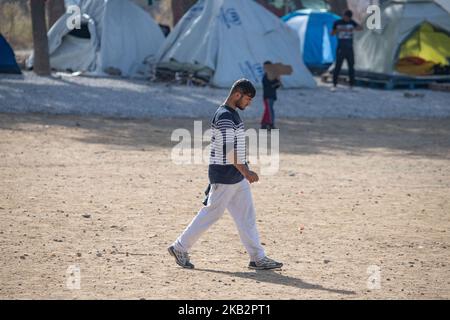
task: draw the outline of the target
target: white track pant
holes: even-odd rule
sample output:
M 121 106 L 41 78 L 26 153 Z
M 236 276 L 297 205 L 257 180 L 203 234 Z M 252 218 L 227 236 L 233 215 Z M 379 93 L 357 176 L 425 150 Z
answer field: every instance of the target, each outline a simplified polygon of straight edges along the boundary
M 249 182 L 245 179 L 240 182 L 232 185 L 218 184 L 213 184 L 210 191 L 207 206 L 203 207 L 185 230 L 174 243 L 175 248 L 183 252 L 188 252 L 203 233 L 221 217 L 227 208 L 234 220 L 238 230 L 240 238 L 250 257 L 251 261 L 257 261 L 265 257 L 265 253 L 263 248 L 260 243 L 259 237 L 256 225 L 255 211 Z

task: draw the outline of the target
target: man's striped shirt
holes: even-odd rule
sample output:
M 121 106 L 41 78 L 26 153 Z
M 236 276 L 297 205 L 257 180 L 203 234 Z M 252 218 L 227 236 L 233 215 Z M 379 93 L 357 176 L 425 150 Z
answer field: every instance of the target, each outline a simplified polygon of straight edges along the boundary
M 218 108 L 211 121 L 211 129 L 212 133 L 211 142 L 211 148 L 209 166 L 209 179 L 211 184 L 235 184 L 245 179 L 233 164 L 233 151 L 237 156 L 237 164 L 246 164 L 246 152 L 244 124 L 237 111 L 226 105 L 223 105 Z

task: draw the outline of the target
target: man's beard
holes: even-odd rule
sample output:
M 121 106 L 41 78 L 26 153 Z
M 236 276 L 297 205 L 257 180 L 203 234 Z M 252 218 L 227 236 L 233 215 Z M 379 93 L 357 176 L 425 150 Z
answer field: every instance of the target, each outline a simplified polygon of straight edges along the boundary
M 236 107 L 240 109 L 240 110 L 244 110 L 245 108 L 246 107 L 242 107 L 241 103 L 243 98 L 240 98 L 236 103 Z

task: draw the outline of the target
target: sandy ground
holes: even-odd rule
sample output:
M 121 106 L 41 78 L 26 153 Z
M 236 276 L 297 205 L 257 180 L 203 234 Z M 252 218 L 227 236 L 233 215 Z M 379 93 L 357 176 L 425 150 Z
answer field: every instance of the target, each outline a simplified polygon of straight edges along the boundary
M 293 119 L 280 121 L 280 169 L 277 175 L 261 177 L 261 182 L 253 186 L 259 228 L 262 240 L 269 255 L 286 263 L 281 271 L 254 272 L 247 269 L 248 260 L 229 213 L 202 237 L 191 253 L 197 270 L 184 270 L 176 266 L 166 249 L 200 208 L 207 177 L 207 165 L 176 165 L 169 159 L 174 142 L 169 139 L 174 128 L 193 129 L 193 120 L 181 119 L 137 120 L 113 120 L 91 117 L 0 114 L 0 298 L 65 299 L 101 298 L 146 299 L 408 299 L 450 298 L 450 138 L 450 119 L 432 120 L 369 120 L 351 119 L 333 120 Z M 80 290 L 66 285 L 72 277 L 74 266 L 79 268 L 81 277 Z M 379 271 L 380 287 L 367 287 L 376 277 L 376 267 Z M 247 126 L 257 128 L 257 123 L 251 121 Z

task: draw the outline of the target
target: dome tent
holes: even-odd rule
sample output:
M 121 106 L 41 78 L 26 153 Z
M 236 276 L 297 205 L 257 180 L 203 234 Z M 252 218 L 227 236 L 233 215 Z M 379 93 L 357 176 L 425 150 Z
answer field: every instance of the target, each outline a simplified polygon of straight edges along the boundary
M 22 74 L 21 73 L 21 71 L 16 61 L 14 52 L 13 50 L 1 33 L 0 35 L 0 73 Z
M 409 56 L 437 63 L 441 63 L 446 61 L 433 61 L 435 56 L 447 56 L 450 60 L 450 41 L 446 40 L 450 34 L 450 14 L 444 7 L 440 5 L 441 1 L 425 0 L 397 0 L 388 2 L 381 7 L 382 30 L 369 30 L 364 22 L 364 31 L 355 34 L 355 68 L 357 75 L 371 76 L 382 75 L 392 76 L 406 73 L 398 71 L 399 59 Z M 434 30 L 425 37 L 417 37 L 417 32 L 424 30 L 430 30 L 429 26 Z M 411 72 L 408 76 L 415 76 Z M 420 40 L 414 42 L 414 38 Z M 416 50 L 411 48 L 415 46 Z
M 286 15 L 281 19 L 286 22 L 286 24 L 298 33 L 300 40 L 300 52 L 302 55 L 304 63 L 310 67 L 321 67 L 329 65 L 335 62 L 337 42 L 336 38 L 331 36 L 331 33 L 334 22 L 340 19 L 340 17 L 332 13 L 325 11 L 299 10 Z
M 298 52 L 299 42 L 297 35 L 277 17 L 255 2 L 246 0 L 200 0 L 184 15 L 166 40 L 159 54 L 159 67 L 179 71 L 186 71 L 207 77 L 212 85 L 219 87 L 229 87 L 237 79 L 245 77 L 254 82 L 257 86 L 261 86 L 261 80 L 264 73 L 263 63 L 268 60 L 292 66 L 293 71 L 292 75 L 282 77 L 282 83 L 286 88 L 301 87 L 315 87 L 316 83 L 304 64 Z
M 81 8 L 81 30 L 76 29 L 70 30 L 66 23 L 72 14 L 67 13 L 58 20 L 48 32 L 50 62 L 51 68 L 59 70 L 85 71 L 103 75 L 107 70 L 112 69 L 124 76 L 134 76 L 143 68 L 145 60 L 153 56 L 156 61 L 156 54 L 165 39 L 161 30 L 149 14 L 133 3 L 128 0 L 66 0 L 66 6 L 77 5 Z M 27 64 L 30 68 L 33 63 L 33 54 L 29 59 Z

